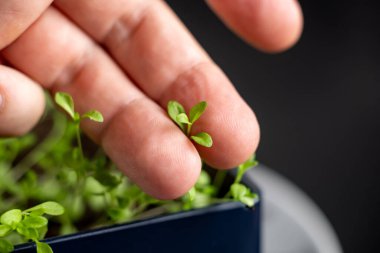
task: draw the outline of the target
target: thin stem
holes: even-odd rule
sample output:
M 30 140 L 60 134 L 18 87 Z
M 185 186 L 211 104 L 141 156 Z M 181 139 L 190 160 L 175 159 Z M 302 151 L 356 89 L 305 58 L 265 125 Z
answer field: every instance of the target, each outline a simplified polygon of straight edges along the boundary
M 82 160 L 84 159 L 84 155 L 82 145 L 80 133 L 80 126 L 79 122 L 74 124 L 77 124 L 75 125 L 76 127 L 76 137 L 79 150 L 81 158 L 82 158 Z
M 63 136 L 65 131 L 66 125 L 66 121 L 64 116 L 60 114 L 56 113 L 53 116 L 53 127 L 51 131 L 44 141 L 36 147 L 21 161 L 15 166 L 12 170 L 15 176 L 14 177 L 17 182 L 28 170 L 45 156 L 58 142 Z
M 191 129 L 192 125 L 192 123 L 188 123 L 187 126 L 187 133 L 186 131 L 187 136 L 190 136 Z
M 216 174 L 214 179 L 213 184 L 215 186 L 217 195 L 219 194 L 220 189 L 224 182 L 227 174 L 227 171 L 223 170 L 218 170 Z

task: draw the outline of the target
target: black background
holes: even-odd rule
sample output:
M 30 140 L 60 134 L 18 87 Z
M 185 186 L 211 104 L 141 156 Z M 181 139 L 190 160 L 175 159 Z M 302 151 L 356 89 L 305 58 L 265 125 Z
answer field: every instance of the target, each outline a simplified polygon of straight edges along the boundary
M 376 252 L 380 222 L 379 180 L 380 160 L 380 59 L 380 5 L 373 1 L 300 1 L 305 17 L 304 31 L 301 40 L 293 49 L 282 54 L 268 55 L 251 48 L 226 29 L 223 25 L 201 0 L 170 0 L 169 3 L 207 51 L 226 73 L 243 96 L 255 111 L 260 122 L 262 134 L 258 155 L 260 161 L 291 179 L 313 198 L 329 218 L 337 232 L 345 252 Z

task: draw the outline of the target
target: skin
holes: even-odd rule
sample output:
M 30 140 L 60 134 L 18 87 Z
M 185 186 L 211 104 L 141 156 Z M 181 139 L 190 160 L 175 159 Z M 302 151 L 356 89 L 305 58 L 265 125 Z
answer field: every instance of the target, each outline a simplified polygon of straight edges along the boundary
M 162 199 L 176 198 L 187 192 L 197 180 L 201 167 L 201 158 L 214 167 L 225 169 L 233 167 L 247 159 L 256 150 L 259 140 L 259 127 L 253 112 L 242 99 L 226 76 L 212 61 L 166 4 L 159 0 L 95 0 L 91 1 L 61 0 L 54 1 L 48 0 L 31 1 L 17 0 L 1 0 L 0 5 L 0 78 L 0 135 L 6 136 L 23 134 L 31 129 L 42 115 L 44 106 L 43 88 L 51 92 L 64 91 L 73 95 L 78 112 L 96 109 L 102 112 L 106 121 L 101 125 L 88 121 L 81 126 L 93 140 L 102 145 L 106 152 L 122 171 L 148 193 Z M 280 52 L 292 46 L 299 38 L 302 28 L 302 15 L 298 2 L 291 0 L 208 0 L 208 4 L 233 31 L 257 48 L 267 52 Z M 172 99 L 180 101 L 187 109 L 202 100 L 206 100 L 209 105 L 205 113 L 193 128 L 192 132 L 206 131 L 213 137 L 214 145 L 209 149 L 201 147 L 188 140 L 165 113 L 167 102 Z

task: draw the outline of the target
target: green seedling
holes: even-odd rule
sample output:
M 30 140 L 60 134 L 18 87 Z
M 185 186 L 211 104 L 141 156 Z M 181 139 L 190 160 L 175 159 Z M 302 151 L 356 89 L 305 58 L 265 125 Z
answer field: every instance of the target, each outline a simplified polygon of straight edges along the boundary
M 234 182 L 230 187 L 230 191 L 226 195 L 231 195 L 234 200 L 239 201 L 246 205 L 250 207 L 253 207 L 255 203 L 257 203 L 259 199 L 258 195 L 256 193 L 252 193 L 250 189 L 244 185 L 240 183 L 242 179 L 244 174 L 250 169 L 258 165 L 258 163 L 256 160 L 255 155 L 252 155 L 250 158 L 243 163 L 238 166 L 237 173 Z
M 66 117 L 54 109 L 52 101 L 45 119 L 52 127 L 48 134 L 45 127 L 35 132 L 19 138 L 0 139 L 0 214 L 3 213 L 0 219 L 0 253 L 13 251 L 14 245 L 28 241 L 33 241 L 36 245 L 37 252 L 52 252 L 50 246 L 40 241 L 48 232 L 48 236 L 63 235 L 85 229 L 151 217 L 167 213 L 204 207 L 213 204 L 234 200 L 242 202 L 251 207 L 257 200 L 251 191 L 241 184 L 241 179 L 246 171 L 256 163 L 254 157 L 239 166 L 235 181 L 226 197 L 220 197 L 219 188 L 223 185 L 225 172 L 213 178 L 203 169 L 196 184 L 184 197 L 169 201 L 163 201 L 155 199 L 149 196 L 117 169 L 115 165 L 109 160 L 101 149 L 83 154 L 80 127 L 80 123 L 86 118 L 100 123 L 104 119 L 98 111 L 92 110 L 82 115 L 75 111 L 75 106 L 72 97 L 66 93 L 56 93 L 54 102 L 70 117 Z M 201 133 L 192 135 L 192 126 L 204 112 L 207 106 L 206 102 L 202 102 L 193 107 L 187 115 L 179 102 L 171 101 L 168 106 L 168 113 L 185 134 L 195 142 L 206 147 L 213 145 L 210 135 Z M 47 232 L 47 222 L 46 215 L 53 216 L 57 228 Z M 50 199 L 61 204 L 53 204 Z M 65 210 L 63 215 L 61 205 Z M 41 137 L 41 132 L 46 133 Z M 84 144 L 89 145 L 87 140 Z
M 211 147 L 213 143 L 211 136 L 205 132 L 201 132 L 191 136 L 191 130 L 193 125 L 200 117 L 204 112 L 206 110 L 207 104 L 205 101 L 200 102 L 190 109 L 189 115 L 187 115 L 183 106 L 177 101 L 172 100 L 168 102 L 167 109 L 170 117 L 181 129 L 187 136 L 200 145 L 206 147 Z
M 82 158 L 83 156 L 83 149 L 81 140 L 80 135 L 80 122 L 84 119 L 89 119 L 96 122 L 103 122 L 104 120 L 102 115 L 99 111 L 95 110 L 91 110 L 81 115 L 77 112 L 75 111 L 73 98 L 72 98 L 70 94 L 62 92 L 57 92 L 55 95 L 55 101 L 57 105 L 61 107 L 70 117 L 73 122 L 74 122 L 76 130 L 77 142 L 79 147 L 79 151 Z
M 33 241 L 36 245 L 37 253 L 48 253 L 53 252 L 50 246 L 46 243 L 40 241 L 44 236 L 47 231 L 48 219 L 43 215 L 58 216 L 64 214 L 64 208 L 56 202 L 48 201 L 23 211 L 19 209 L 12 209 L 2 214 L 0 218 L 0 253 L 6 253 L 11 252 L 15 249 L 12 243 L 8 238 L 12 238 L 12 234 L 23 238 L 28 241 Z

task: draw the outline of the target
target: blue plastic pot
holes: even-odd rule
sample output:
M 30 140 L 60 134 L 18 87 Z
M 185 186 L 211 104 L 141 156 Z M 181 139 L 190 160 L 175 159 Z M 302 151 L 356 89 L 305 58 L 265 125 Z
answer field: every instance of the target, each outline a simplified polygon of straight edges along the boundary
M 131 253 L 135 252 L 196 253 L 211 253 L 215 252 L 220 253 L 226 252 L 237 253 L 260 253 L 260 201 L 251 209 L 238 202 L 228 202 L 200 209 L 177 213 L 115 226 L 63 236 L 50 238 L 45 240 L 53 249 L 55 253 L 70 253 L 81 252 L 102 253 L 106 252 L 119 253 L 126 252 Z M 29 243 L 17 246 L 15 252 L 22 253 L 36 253 L 34 243 Z M 259 192 L 252 182 L 245 182 L 254 191 Z

